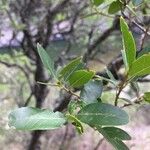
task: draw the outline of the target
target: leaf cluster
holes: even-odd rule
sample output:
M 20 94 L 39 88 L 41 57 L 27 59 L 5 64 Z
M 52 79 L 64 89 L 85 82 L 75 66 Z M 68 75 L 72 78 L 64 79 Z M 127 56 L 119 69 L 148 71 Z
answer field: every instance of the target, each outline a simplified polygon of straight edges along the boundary
M 70 62 L 60 70 L 55 70 L 54 61 L 50 57 L 44 48 L 39 44 L 37 44 L 37 50 L 39 55 L 39 59 L 43 62 L 44 67 L 48 70 L 50 74 L 53 78 L 56 86 L 65 90 L 74 96 L 75 98 L 71 100 L 68 106 L 67 111 L 63 113 L 59 112 L 54 112 L 48 109 L 42 109 L 27 107 L 19 108 L 11 112 L 9 116 L 9 125 L 14 127 L 19 130 L 43 130 L 60 128 L 68 122 L 72 123 L 76 128 L 79 133 L 84 133 L 84 124 L 86 124 L 98 131 L 113 145 L 116 150 L 128 150 L 128 147 L 121 141 L 126 140 L 130 140 L 131 138 L 126 132 L 115 126 L 126 125 L 129 121 L 129 117 L 127 113 L 122 109 L 116 106 L 101 102 L 101 96 L 103 91 L 103 87 L 102 80 L 105 79 L 95 75 L 95 72 L 86 68 L 84 62 L 82 61 L 82 57 L 77 58 Z M 121 16 L 120 21 L 120 26 L 122 34 L 123 48 L 122 53 L 125 66 L 125 79 L 121 85 L 119 86 L 119 90 L 116 96 L 116 100 L 119 100 L 119 95 L 123 88 L 129 83 L 133 81 L 139 77 L 144 76 L 150 74 L 150 54 L 145 54 L 140 56 L 136 59 L 136 48 L 134 39 L 125 20 Z M 116 11 L 119 3 L 119 7 L 122 1 L 113 1 L 112 4 L 109 11 L 112 12 Z M 108 75 L 110 78 L 110 82 L 117 86 L 118 86 L 118 82 L 114 78 L 109 70 L 107 70 Z M 93 3 L 98 6 L 104 2 L 104 0 L 94 0 Z M 144 97 L 146 101 L 150 101 L 150 93 L 145 93 Z M 75 88 L 81 89 L 79 95 L 72 90 Z M 112 6 L 116 5 L 117 3 L 117 7 L 115 6 L 115 10 L 111 8 Z

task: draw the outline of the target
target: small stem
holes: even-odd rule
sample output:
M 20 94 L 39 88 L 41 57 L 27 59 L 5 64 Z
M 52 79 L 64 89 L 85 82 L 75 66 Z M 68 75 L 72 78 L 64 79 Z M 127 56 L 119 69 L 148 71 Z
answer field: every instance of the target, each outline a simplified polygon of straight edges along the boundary
M 144 94 L 141 94 L 137 99 L 137 97 L 132 99 L 131 101 L 133 102 L 129 104 L 125 104 L 122 106 L 120 107 L 122 108 L 130 106 L 134 104 L 140 104 L 143 100 Z
M 79 100 L 80 98 L 81 97 L 72 91 L 68 89 L 62 84 L 61 83 L 59 84 L 55 84 L 45 83 L 38 81 L 36 82 L 39 84 L 45 85 L 49 86 L 47 85 L 51 86 L 55 86 L 59 87 L 63 89 L 68 93 L 71 93 L 69 94 L 76 96 Z
M 49 86 L 47 85 L 52 86 L 59 86 L 59 84 L 56 84 L 46 83 L 38 81 L 36 82 L 39 84 L 45 85 Z
M 72 91 L 68 89 L 64 86 L 62 86 L 62 90 L 63 89 L 67 92 L 75 96 L 79 99 L 80 99 L 80 96 L 75 93 Z
M 123 89 L 127 84 L 127 76 L 129 75 L 126 75 L 124 80 L 122 81 L 120 85 L 117 93 L 116 94 L 114 105 L 117 106 L 118 104 L 118 100 L 121 93 Z
M 123 88 L 123 84 L 122 84 L 119 89 L 116 95 L 114 104 L 116 107 L 118 103 L 118 99 Z

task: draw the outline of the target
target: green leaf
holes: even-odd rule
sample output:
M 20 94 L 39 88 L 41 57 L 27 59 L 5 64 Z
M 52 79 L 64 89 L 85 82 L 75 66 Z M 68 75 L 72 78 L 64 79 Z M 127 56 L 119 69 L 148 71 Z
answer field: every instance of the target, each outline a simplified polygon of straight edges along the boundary
M 102 128 L 105 132 L 106 133 L 108 134 L 110 138 L 116 138 L 120 140 L 131 140 L 131 136 L 123 130 L 119 128 L 113 127 L 105 127 L 103 128 Z
M 71 100 L 68 105 L 67 109 L 70 114 L 76 114 L 78 109 L 80 108 L 80 109 L 84 107 L 86 105 L 83 101 L 79 101 Z
M 121 10 L 122 4 L 119 0 L 115 0 L 117 1 L 112 2 L 109 7 L 108 12 L 109 14 L 113 14 L 116 13 Z
M 91 80 L 86 84 L 85 84 L 83 89 L 81 91 L 80 95 L 80 99 L 84 101 L 84 102 L 88 104 L 91 103 L 97 102 L 97 97 L 98 99 L 101 95 L 103 89 L 103 85 L 101 80 Z
M 104 1 L 105 0 L 93 0 L 93 4 L 97 6 L 101 5 Z
M 48 110 L 42 110 L 37 108 L 27 107 L 21 107 L 23 108 L 19 108 L 14 111 L 12 111 L 9 115 L 9 126 L 12 126 L 19 130 L 40 130 L 55 129 L 61 127 L 66 121 L 66 120 L 63 114 L 59 112 L 55 112 L 55 113 Z
M 144 95 L 144 97 L 143 97 L 146 102 L 150 103 L 150 92 L 145 92 Z
M 82 61 L 82 57 L 78 57 L 80 58 L 76 58 L 76 59 L 72 61 L 68 64 L 61 70 L 59 74 L 61 80 L 61 78 L 64 78 L 64 81 L 67 81 L 72 74 L 76 71 L 82 69 L 83 69 L 84 65 Z
M 133 5 L 137 6 L 139 5 L 144 1 L 142 0 L 132 0 Z
M 92 76 L 93 77 L 95 73 L 93 71 L 79 70 L 77 71 L 76 71 L 70 76 L 69 81 L 70 86 L 75 87 L 80 87 L 87 83 L 91 78 L 92 80 Z
M 123 46 L 123 50 L 125 50 L 126 59 L 128 64 L 128 68 L 130 68 L 133 62 L 134 60 L 135 62 L 136 56 L 136 48 L 134 39 L 132 34 L 129 30 L 128 26 L 124 19 L 121 17 L 120 20 L 120 25 L 122 34 Z
M 133 62 L 132 66 L 129 70 L 129 77 L 131 78 L 138 77 L 150 74 L 150 54 L 145 54 L 143 55 L 135 61 Z
M 125 51 L 123 50 L 121 50 L 122 58 L 123 58 L 123 62 L 125 66 L 126 72 L 128 69 L 128 64 Z
M 45 68 L 49 70 L 48 71 L 50 72 L 50 74 L 54 75 L 52 76 L 56 78 L 56 74 L 54 68 L 54 62 L 50 57 L 44 48 L 39 44 L 37 44 L 37 47 L 38 53 Z
M 99 103 L 94 103 L 92 104 L 87 105 L 82 109 L 81 109 L 77 115 L 77 117 L 80 121 L 85 123 L 91 126 L 104 125 L 123 125 L 128 123 L 129 119 L 129 118 L 126 112 L 123 110 L 119 108 L 109 104 Z
M 71 100 L 68 105 L 67 109 L 70 114 L 73 114 L 76 109 L 77 109 L 78 105 L 78 101 L 72 100 Z
M 112 136 L 102 128 L 101 127 L 97 127 L 97 129 L 105 138 L 108 142 L 112 144 L 112 147 L 113 145 L 115 149 L 118 150 L 129 150 L 129 149 L 122 141 L 117 138 L 114 137 L 113 139 Z
M 79 121 L 75 116 L 70 114 L 66 114 L 66 116 L 68 120 L 69 121 L 75 126 L 77 130 L 80 134 L 83 133 L 83 127 L 81 121 L 80 123 L 80 119 Z

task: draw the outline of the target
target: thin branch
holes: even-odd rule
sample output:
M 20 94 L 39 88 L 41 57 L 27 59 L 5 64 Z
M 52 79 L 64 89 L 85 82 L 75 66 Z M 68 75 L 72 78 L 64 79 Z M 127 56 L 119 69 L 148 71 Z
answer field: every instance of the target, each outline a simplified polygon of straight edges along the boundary
M 69 89 L 64 86 L 62 86 L 62 90 L 63 89 L 70 94 L 78 98 L 77 99 L 77 100 L 81 99 L 79 98 L 81 97 Z
M 130 106 L 134 104 L 140 104 L 143 100 L 144 94 L 142 94 L 138 97 L 136 97 L 131 100 L 132 103 L 126 104 L 125 104 L 122 106 L 120 107 L 122 108 Z
M 144 34 L 141 39 L 140 47 L 140 51 L 144 50 L 143 49 L 145 40 L 150 27 L 150 26 L 148 26 L 145 33 Z
M 120 95 L 122 91 L 128 83 L 127 78 L 128 80 L 128 75 L 127 73 L 121 82 L 118 88 L 118 92 L 116 92 L 116 95 L 114 105 L 117 106 L 118 104 L 118 100 Z

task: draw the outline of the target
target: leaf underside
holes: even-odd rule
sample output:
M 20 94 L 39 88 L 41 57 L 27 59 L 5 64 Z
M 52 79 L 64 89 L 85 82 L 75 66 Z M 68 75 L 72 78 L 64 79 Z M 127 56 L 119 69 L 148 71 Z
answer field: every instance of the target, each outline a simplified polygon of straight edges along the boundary
M 91 103 L 97 102 L 97 98 L 99 98 L 101 96 L 103 88 L 103 85 L 101 80 L 90 80 L 87 84 L 86 83 L 81 91 L 80 96 L 80 98 L 81 100 L 88 104 Z
M 42 110 L 37 108 L 27 107 L 21 107 L 23 108 L 19 108 L 14 111 L 11 112 L 9 116 L 9 126 L 14 127 L 19 130 L 40 130 L 55 129 L 61 127 L 66 121 L 63 114 L 59 112 L 55 112 L 55 113 L 51 111 L 47 110 Z

